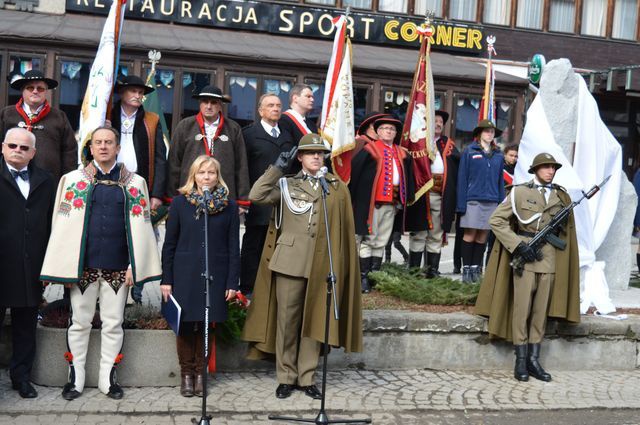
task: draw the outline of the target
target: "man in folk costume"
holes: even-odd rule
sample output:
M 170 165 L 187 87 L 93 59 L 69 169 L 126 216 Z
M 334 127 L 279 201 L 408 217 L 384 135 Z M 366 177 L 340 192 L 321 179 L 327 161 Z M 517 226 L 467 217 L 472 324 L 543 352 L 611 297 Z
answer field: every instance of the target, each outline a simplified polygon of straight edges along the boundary
M 183 118 L 173 132 L 171 148 L 169 152 L 169 196 L 178 194 L 177 190 L 186 183 L 190 166 L 198 156 L 206 154 L 217 159 L 221 165 L 221 175 L 229 190 L 229 197 L 238 203 L 240 214 L 245 213 L 250 205 L 247 199 L 250 187 L 245 144 L 240 126 L 234 121 L 224 116 L 222 112 L 223 103 L 227 103 L 231 100 L 217 87 L 208 84 L 192 97 L 198 99 L 200 112 L 195 116 Z
M 328 227 L 330 236 L 334 271 L 336 278 L 336 298 L 340 315 L 339 321 L 331 315 L 329 330 L 329 346 L 344 347 L 346 352 L 362 351 L 362 320 L 358 265 L 356 256 L 355 235 L 348 188 L 332 174 L 326 174 L 329 190 L 326 200 L 328 223 L 325 223 L 320 182 L 315 177 L 323 164 L 325 153 L 329 151 L 321 137 L 310 133 L 300 140 L 298 148 L 281 154 L 278 159 L 253 186 L 250 195 L 251 202 L 275 206 L 268 232 L 242 338 L 250 343 L 249 358 L 255 359 L 275 354 L 278 385 L 276 392 L 277 398 L 288 398 L 296 387 L 315 400 L 322 396 L 314 383 L 314 372 L 317 366 L 321 345 L 324 341 L 327 285 L 327 277 L 330 272 L 326 233 Z M 302 163 L 302 170 L 294 176 L 282 177 L 296 159 Z
M 124 309 L 128 293 L 126 286 L 139 285 L 160 278 L 161 270 L 155 235 L 151 224 L 149 195 L 145 180 L 115 161 L 120 150 L 118 131 L 110 127 L 101 127 L 92 132 L 90 148 L 93 159 L 84 169 L 73 171 L 63 176 L 58 186 L 52 224 L 52 230 L 40 278 L 44 282 L 61 283 L 71 288 L 71 324 L 67 331 L 68 352 L 64 354 L 69 364 L 69 380 L 61 392 L 64 399 L 71 400 L 80 396 L 85 386 L 85 365 L 92 322 L 96 308 L 96 301 L 100 298 L 101 338 L 101 357 L 98 382 L 98 389 L 111 398 L 120 399 L 124 395 L 116 377 L 116 367 L 122 359 Z
M 0 264 L 0 334 L 4 328 L 3 323 L 7 307 L 11 309 L 11 322 L 12 350 L 9 371 L 12 387 L 23 398 L 37 398 L 37 392 L 30 382 L 32 366 L 36 353 L 36 334 L 38 311 L 43 289 L 39 279 L 39 275 L 51 229 L 51 218 L 54 202 L 56 184 L 50 174 L 34 165 L 32 160 L 36 152 L 36 139 L 33 133 L 21 128 L 15 128 L 8 131 L 2 144 L 2 156 L 0 160 L 0 231 L 4 243 Z
M 558 235 L 567 245 L 563 251 L 547 243 L 537 252 L 526 244 L 540 230 L 546 226 L 555 214 L 571 203 L 570 197 L 562 187 L 552 183 L 556 170 L 562 166 L 549 153 L 541 153 L 535 157 L 529 171 L 535 177 L 527 183 L 511 186 L 508 194 L 492 215 L 490 224 L 497 240 L 492 251 L 486 273 L 477 299 L 475 313 L 489 317 L 488 329 L 491 336 L 513 341 L 516 357 L 514 376 L 518 381 L 527 381 L 530 376 L 543 381 L 551 381 L 551 376 L 539 364 L 540 345 L 544 335 L 547 317 L 561 318 L 571 322 L 579 323 L 579 270 L 578 247 L 573 212 L 569 217 L 562 230 Z M 512 254 L 517 254 L 526 261 L 521 276 L 513 272 L 510 264 Z
M 310 133 L 317 133 L 318 129 L 316 123 L 311 120 L 307 119 L 307 115 L 313 110 L 314 102 L 313 92 L 310 86 L 303 84 L 297 84 L 292 87 L 289 97 L 290 108 L 282 114 L 279 123 L 280 128 L 284 131 L 289 133 L 293 138 L 294 142 L 298 143 L 303 136 Z
M 35 165 L 51 173 L 57 183 L 62 175 L 77 168 L 78 158 L 77 144 L 73 130 L 65 113 L 58 109 L 52 108 L 46 98 L 47 91 L 55 89 L 58 85 L 57 81 L 46 77 L 40 70 L 32 70 L 25 73 L 23 77 L 12 82 L 11 87 L 22 92 L 22 97 L 16 105 L 7 106 L 0 111 L 0 134 L 4 134 L 10 129 L 16 127 L 24 128 L 33 133 L 38 141 L 38 155 L 34 158 Z
M 356 146 L 351 154 L 353 158 L 364 146 L 368 142 L 374 142 L 379 139 L 374 126 L 375 121 L 380 118 L 393 118 L 390 114 L 375 111 L 370 113 L 365 117 L 356 131 Z
M 361 291 L 367 294 L 371 289 L 367 273 L 380 269 L 385 247 L 392 233 L 396 214 L 399 210 L 406 211 L 407 193 L 412 192 L 407 187 L 407 182 L 412 179 L 406 174 L 411 173 L 410 157 L 405 149 L 393 143 L 402 128 L 401 121 L 391 117 L 382 117 L 375 120 L 374 127 L 378 137 L 376 141 L 366 143 L 360 152 L 353 158 L 350 188 L 356 232 L 360 240 L 359 257 L 361 276 Z
M 242 129 L 246 146 L 250 184 L 253 185 L 264 172 L 278 157 L 283 152 L 288 152 L 297 145 L 288 132 L 283 132 L 278 124 L 282 111 L 282 103 L 278 96 L 271 92 L 260 97 L 258 104 L 258 112 L 260 116 L 260 120 Z M 245 216 L 245 232 L 242 239 L 240 289 L 242 293 L 247 295 L 252 293 L 256 277 L 260 259 L 267 233 L 272 209 L 271 205 L 252 205 L 251 209 Z
M 425 269 L 427 278 L 433 278 L 439 275 L 439 265 L 442 247 L 446 242 L 446 234 L 450 231 L 455 215 L 457 178 L 460 153 L 456 147 L 454 140 L 441 133 L 450 115 L 446 111 L 439 110 L 435 111 L 434 129 L 434 138 L 437 149 L 435 158 L 431 163 L 431 172 L 433 180 L 433 187 L 429 190 L 428 194 L 407 208 L 406 230 L 410 231 L 409 267 L 420 267 L 423 254 L 425 257 Z

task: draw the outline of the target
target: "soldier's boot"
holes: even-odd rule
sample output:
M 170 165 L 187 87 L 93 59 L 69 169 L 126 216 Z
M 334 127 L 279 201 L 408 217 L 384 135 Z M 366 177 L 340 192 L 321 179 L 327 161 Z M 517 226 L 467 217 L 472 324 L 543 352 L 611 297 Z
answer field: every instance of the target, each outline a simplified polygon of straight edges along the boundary
M 409 268 L 419 268 L 421 264 L 422 256 L 422 252 L 409 251 Z
M 360 264 L 361 284 L 361 293 L 369 293 L 371 290 L 370 283 L 368 278 L 368 274 L 371 269 L 371 257 L 359 257 Z
M 439 268 L 439 264 L 441 255 L 440 253 L 434 253 L 426 252 L 427 258 L 426 277 L 429 279 L 436 278 L 440 276 Z
M 516 358 L 514 370 L 514 378 L 519 381 L 528 381 L 529 377 L 527 366 L 527 344 L 522 344 L 520 345 L 514 345 L 515 352 Z
M 527 363 L 527 370 L 531 376 L 541 381 L 548 382 L 552 380 L 551 375 L 544 370 L 540 364 L 538 360 L 540 351 L 540 342 L 535 344 L 528 344 L 528 350 L 529 348 Z
M 382 257 L 371 257 L 371 269 L 370 269 L 372 272 L 381 270 L 382 261 Z M 375 280 L 370 280 L 369 282 L 371 289 L 375 288 L 376 284 Z
M 472 283 L 471 269 L 470 266 L 466 265 L 465 264 L 462 268 L 462 282 L 465 283 Z

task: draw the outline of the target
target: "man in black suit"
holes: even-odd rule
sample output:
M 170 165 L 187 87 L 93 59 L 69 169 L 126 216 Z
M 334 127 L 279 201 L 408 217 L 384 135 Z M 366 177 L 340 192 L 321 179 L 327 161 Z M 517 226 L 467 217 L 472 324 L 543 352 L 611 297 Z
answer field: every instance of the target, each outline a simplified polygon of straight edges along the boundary
M 30 163 L 36 153 L 36 138 L 34 134 L 22 128 L 14 128 L 7 131 L 2 146 L 2 157 L 0 161 L 0 230 L 4 240 L 0 246 L 0 331 L 7 308 L 11 309 L 11 322 L 13 351 L 10 363 L 10 376 L 13 389 L 18 391 L 22 398 L 35 398 L 38 394 L 29 381 L 36 350 L 36 331 L 38 307 L 42 297 L 42 288 L 39 277 L 51 228 L 51 222 L 55 193 L 55 182 L 50 174 Z
M 292 135 L 296 145 L 304 135 L 312 133 L 318 133 L 318 128 L 315 122 L 307 118 L 307 115 L 313 110 L 314 100 L 313 92 L 310 86 L 303 84 L 295 84 L 291 90 L 290 95 L 290 109 L 284 112 L 279 121 L 280 126 L 284 132 L 288 132 Z
M 268 93 L 261 96 L 258 105 L 258 110 L 261 120 L 243 129 L 243 135 L 245 143 L 249 168 L 249 178 L 251 186 L 279 156 L 281 152 L 287 152 L 297 145 L 290 133 L 282 129 L 278 124 L 282 114 L 282 105 L 278 96 L 272 93 Z M 241 256 L 241 266 L 240 289 L 242 293 L 248 294 L 252 293 L 259 263 L 268 228 L 272 207 L 270 206 L 252 204 L 250 209 L 245 218 L 245 233 L 243 237 Z

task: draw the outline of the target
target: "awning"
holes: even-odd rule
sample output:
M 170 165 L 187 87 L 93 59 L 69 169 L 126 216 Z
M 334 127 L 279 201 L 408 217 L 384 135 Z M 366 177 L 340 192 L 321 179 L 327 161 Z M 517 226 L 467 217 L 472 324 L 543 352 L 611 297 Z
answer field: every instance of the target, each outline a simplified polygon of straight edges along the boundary
M 235 59 L 263 61 L 270 64 L 293 65 L 303 64 L 311 66 L 326 67 L 331 54 L 331 41 L 233 30 L 186 26 L 132 19 L 124 22 L 122 49 L 158 50 L 162 52 L 191 53 L 197 55 L 206 55 L 222 61 Z M 61 44 L 71 43 L 89 47 L 98 45 L 104 23 L 106 18 L 97 16 L 76 14 L 52 15 L 3 10 L 0 22 L 0 38 L 22 39 Z M 371 72 L 396 73 L 412 76 L 417 60 L 417 50 L 360 44 L 354 44 L 354 69 Z M 485 82 L 485 67 L 450 54 L 433 52 L 431 58 L 434 77 L 477 82 Z M 503 85 L 528 86 L 527 80 L 496 71 L 496 83 Z

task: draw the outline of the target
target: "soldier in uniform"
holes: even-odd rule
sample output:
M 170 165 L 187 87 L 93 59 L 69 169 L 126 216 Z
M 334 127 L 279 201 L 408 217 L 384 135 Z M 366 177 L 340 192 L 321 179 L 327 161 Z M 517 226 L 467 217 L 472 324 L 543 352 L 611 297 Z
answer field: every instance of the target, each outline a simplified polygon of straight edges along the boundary
M 318 134 L 308 134 L 301 138 L 297 148 L 280 154 L 277 161 L 257 180 L 250 192 L 250 200 L 254 203 L 275 205 L 274 211 L 268 232 L 255 285 L 253 300 L 250 306 L 242 338 L 250 343 L 249 358 L 261 358 L 275 353 L 277 379 L 279 384 L 276 390 L 276 398 L 287 398 L 297 388 L 316 400 L 322 395 L 314 384 L 314 372 L 317 366 L 321 344 L 324 340 L 327 285 L 327 277 L 330 271 L 326 232 L 328 228 L 333 256 L 333 265 L 337 283 L 335 296 L 340 313 L 339 321 L 331 315 L 329 327 L 329 346 L 344 347 L 346 352 L 362 351 L 362 334 L 361 301 L 359 287 L 359 272 L 356 252 L 354 225 L 347 186 L 331 174 L 326 175 L 329 191 L 326 200 L 328 223 L 324 219 L 321 182 L 316 176 L 323 164 L 325 152 L 329 151 Z M 294 176 L 282 177 L 296 158 L 302 165 L 302 170 Z
M 541 153 L 535 157 L 529 171 L 535 177 L 529 182 L 511 187 L 505 201 L 501 203 L 490 218 L 490 224 L 497 240 L 492 252 L 486 274 L 476 304 L 476 313 L 489 317 L 489 334 L 513 341 L 516 357 L 514 376 L 518 381 L 527 381 L 530 376 L 543 381 L 551 381 L 551 375 L 544 370 L 539 362 L 540 345 L 544 335 L 547 317 L 555 317 L 579 323 L 579 270 L 578 251 L 573 214 L 572 213 L 559 236 L 567 244 L 563 251 L 547 243 L 537 252 L 526 244 L 539 230 L 543 229 L 560 210 L 571 203 L 570 197 L 562 187 L 552 183 L 556 170 L 562 166 L 549 153 Z M 512 272 L 510 264 L 512 253 L 521 256 L 526 262 L 521 276 Z

